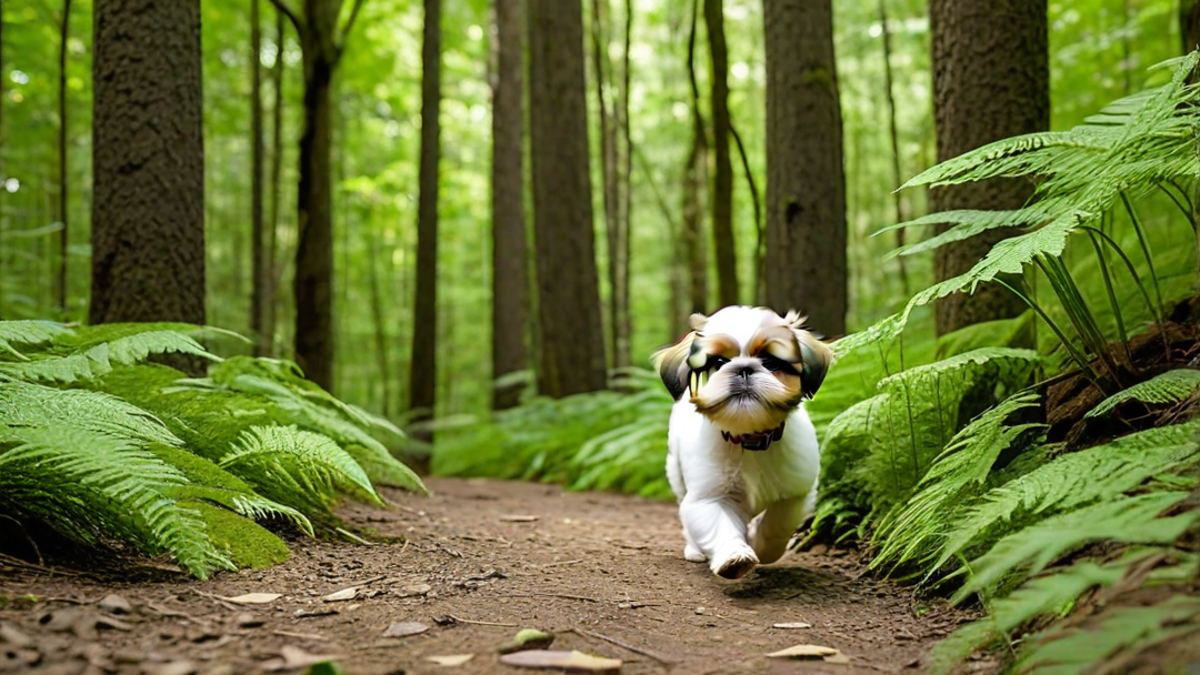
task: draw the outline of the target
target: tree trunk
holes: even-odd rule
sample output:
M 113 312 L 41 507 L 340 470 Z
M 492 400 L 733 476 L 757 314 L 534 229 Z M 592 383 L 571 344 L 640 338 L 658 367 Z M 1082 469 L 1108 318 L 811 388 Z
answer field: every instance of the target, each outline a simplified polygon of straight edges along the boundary
M 283 146 L 282 134 L 283 118 L 283 50 L 286 38 L 284 14 L 276 9 L 275 34 L 276 52 L 272 70 L 273 101 L 272 110 L 271 201 L 269 222 L 267 226 L 266 258 L 268 269 L 265 279 L 266 287 L 263 292 L 266 302 L 263 314 L 263 339 L 260 343 L 264 356 L 272 356 L 274 352 L 274 340 L 276 323 L 277 293 L 281 283 L 281 267 L 278 261 L 278 233 L 280 208 Z
M 728 60 L 724 29 L 723 0 L 704 0 L 704 13 L 710 48 L 712 125 L 715 166 L 711 199 L 713 238 L 718 278 L 718 299 L 721 306 L 739 304 L 736 245 L 732 222 L 732 209 L 733 178 L 730 148 L 730 115 L 728 107 Z
M 62 226 L 59 232 L 59 265 L 56 286 L 56 298 L 60 313 L 65 321 L 67 310 L 67 285 L 69 262 L 69 176 L 68 149 L 67 84 L 67 60 L 71 5 L 71 0 L 64 0 L 60 27 L 58 101 L 58 169 L 59 187 L 57 217 Z
M 4 37 L 4 20 L 2 6 L 2 0 L 0 0 L 0 240 L 4 240 L 7 229 L 7 209 L 8 193 L 4 186 L 7 180 L 5 159 L 6 145 L 6 138 L 4 122 L 4 107 L 3 102 L 7 96 L 4 85 L 4 63 L 3 52 L 5 44 Z M 8 272 L 8 262 L 7 258 L 8 246 L 0 247 L 0 279 L 5 278 Z M 5 284 L 0 283 L 0 318 L 4 318 L 7 299 L 4 292 Z
M 526 219 L 523 200 L 524 192 L 523 142 L 524 138 L 523 81 L 523 0 L 496 0 L 496 15 L 498 51 L 496 80 L 493 95 L 493 127 L 492 198 L 493 228 L 492 278 L 493 296 L 492 345 L 492 375 L 494 380 L 528 368 L 529 287 Z M 492 387 L 492 408 L 498 410 L 513 407 L 519 403 L 523 387 L 519 383 Z
M 882 31 L 884 79 L 889 124 L 893 178 L 894 215 L 896 224 L 904 221 L 902 197 L 898 188 L 903 183 L 900 160 L 900 151 L 898 142 L 897 120 L 893 88 L 893 73 L 891 63 L 891 34 L 886 9 L 885 0 L 878 0 L 878 8 Z M 909 287 L 906 263 L 903 256 L 897 256 L 901 285 L 905 295 L 909 294 Z M 902 228 L 895 231 L 895 238 L 897 249 L 906 245 L 906 230 Z
M 200 0 L 129 0 L 97 3 L 94 20 L 93 63 L 94 96 L 92 242 L 93 251 L 90 323 L 125 321 L 180 321 L 201 324 L 205 323 L 204 191 Z
M 809 316 L 809 326 L 828 337 L 844 334 L 847 299 L 845 192 L 842 153 L 842 125 L 833 48 L 831 0 L 765 0 L 764 8 L 767 85 L 766 98 L 767 192 L 767 302 L 778 312 L 794 308 Z
M 1200 0 L 1180 0 L 1179 7 L 1179 24 L 1182 43 L 1182 53 L 1186 55 L 1200 47 Z
M 596 96 L 598 106 L 603 190 L 603 200 L 608 259 L 607 272 L 610 290 L 609 305 L 609 347 L 612 352 L 611 364 L 616 367 L 618 358 L 618 329 L 620 309 L 619 288 L 622 282 L 621 265 L 622 247 L 620 233 L 620 186 L 618 176 L 618 138 L 617 121 L 606 94 L 613 86 L 609 76 L 613 67 L 608 56 L 608 0 L 592 0 L 591 42 Z
M 380 412 L 384 417 L 388 417 L 391 410 L 391 377 L 392 371 L 388 352 L 390 342 L 387 338 L 379 268 L 379 257 L 390 260 L 391 248 L 384 245 L 373 228 L 369 226 L 367 232 L 371 245 L 371 254 L 368 260 L 370 303 L 376 354 L 379 371 L 378 379 L 381 386 L 382 400 Z M 370 215 L 368 214 L 367 222 L 372 225 Z
M 1047 0 L 1000 0 L 988 3 L 962 2 L 958 0 L 930 0 L 936 131 L 939 163 L 999 139 L 1049 129 Z M 1016 316 L 1027 309 L 1021 300 L 999 284 L 987 284 L 971 295 L 957 293 L 938 301 L 935 308 L 937 333 L 941 335 L 971 324 Z M 1019 209 L 1033 192 L 1033 185 L 1025 179 L 987 181 L 939 188 L 930 191 L 931 210 L 974 209 Z M 995 243 L 1013 233 L 1006 230 L 995 230 L 939 248 L 935 254 L 935 277 L 939 282 L 964 273 L 988 253 Z M 950 226 L 941 224 L 936 231 L 943 232 Z
M 687 48 L 687 66 L 692 94 L 691 99 L 692 132 L 684 171 L 682 217 L 683 222 L 682 233 L 684 256 L 687 267 L 688 306 L 682 317 L 685 321 L 676 323 L 680 326 L 686 325 L 686 317 L 695 312 L 708 312 L 707 259 L 703 226 L 703 210 L 701 204 L 701 186 L 706 183 L 707 149 L 705 124 L 700 107 L 700 98 L 695 65 L 696 26 L 699 0 L 693 0 Z
M 419 422 L 432 419 L 435 410 L 437 371 L 437 286 L 438 228 L 437 211 L 438 199 L 439 125 L 441 36 L 441 0 L 424 0 L 424 20 L 422 54 L 422 95 L 418 214 L 417 257 L 413 335 L 410 368 L 410 408 L 413 412 L 412 421 Z M 432 440 L 432 432 L 419 430 L 414 435 L 425 440 Z
M 255 338 L 254 352 L 257 356 L 267 355 L 271 336 L 265 333 L 267 307 L 271 301 L 269 296 L 271 266 L 266 256 L 264 212 L 264 185 L 263 164 L 264 144 L 261 69 L 261 39 L 260 0 L 250 0 L 251 32 L 250 48 L 251 70 L 251 218 L 252 279 L 250 329 Z
M 531 0 L 530 5 L 530 41 L 531 134 L 538 297 L 542 355 L 539 388 L 543 394 L 558 398 L 577 393 L 602 389 L 606 387 L 605 353 L 597 279 L 588 150 L 581 3 L 574 0 Z
M 614 301 L 616 308 L 614 315 L 614 367 L 623 368 L 631 366 L 631 324 L 630 297 L 632 174 L 633 143 L 631 133 L 630 103 L 631 81 L 631 38 L 633 19 L 633 0 L 625 0 L 625 17 L 622 65 L 623 82 L 620 91 L 619 126 L 624 143 L 623 151 L 620 155 L 621 167 L 617 174 L 619 203 L 618 234 L 619 266 L 618 283 L 614 291 Z

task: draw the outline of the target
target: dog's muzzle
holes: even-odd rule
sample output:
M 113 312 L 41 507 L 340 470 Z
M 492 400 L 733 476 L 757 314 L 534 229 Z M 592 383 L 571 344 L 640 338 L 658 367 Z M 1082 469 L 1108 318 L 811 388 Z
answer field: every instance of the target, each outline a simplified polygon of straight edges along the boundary
M 721 431 L 724 440 L 740 446 L 745 450 L 758 451 L 766 451 L 772 443 L 782 438 L 786 421 L 774 429 L 748 434 L 734 435 L 727 431 Z

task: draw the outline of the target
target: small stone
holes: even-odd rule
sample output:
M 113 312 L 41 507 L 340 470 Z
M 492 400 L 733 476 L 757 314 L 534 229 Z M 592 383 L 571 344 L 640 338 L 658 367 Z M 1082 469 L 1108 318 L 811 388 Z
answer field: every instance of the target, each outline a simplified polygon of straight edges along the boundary
M 0 643 L 4 643 L 17 648 L 27 647 L 33 645 L 33 640 L 14 626 L 7 623 L 0 623 Z
M 112 657 L 114 663 L 128 665 L 141 663 L 147 659 L 142 651 L 134 649 L 123 649 L 115 652 Z
M 132 613 L 132 607 L 128 601 L 122 596 L 115 594 L 109 594 L 98 602 L 98 607 L 103 611 L 115 614 L 128 614 Z
M 695 608 L 694 613 L 697 615 L 701 615 L 705 614 L 705 607 L 701 606 Z
M 416 584 L 414 585 L 407 586 L 402 589 L 402 594 L 406 596 L 423 596 L 429 594 L 433 587 L 428 584 Z
M 147 675 L 195 675 L 199 668 L 195 662 L 188 660 L 181 660 L 157 665 L 147 668 L 146 671 Z
M 240 628 L 254 628 L 261 627 L 265 622 L 261 616 L 248 612 L 238 613 L 234 620 L 234 624 Z

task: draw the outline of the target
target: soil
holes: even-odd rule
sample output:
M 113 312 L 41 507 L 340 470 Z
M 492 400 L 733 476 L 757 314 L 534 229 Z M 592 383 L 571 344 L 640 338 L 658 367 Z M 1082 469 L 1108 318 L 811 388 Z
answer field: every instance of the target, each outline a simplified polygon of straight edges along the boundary
M 499 663 L 498 648 L 523 627 L 555 633 L 554 649 L 577 650 L 623 661 L 620 673 L 918 673 L 925 670 L 931 645 L 973 614 L 913 597 L 910 590 L 871 578 L 853 551 L 788 553 L 780 563 L 760 568 L 738 583 L 719 580 L 702 565 L 686 562 L 674 505 L 625 495 L 566 492 L 552 485 L 431 478 L 432 498 L 387 490 L 395 509 L 352 507 L 342 513 L 349 521 L 396 542 L 370 545 L 303 540 L 292 541 L 292 560 L 268 569 L 222 573 L 204 582 L 160 571 L 147 581 L 144 567 L 114 572 L 28 565 L 0 558 L 0 670 L 58 673 L 226 674 L 279 671 L 300 672 L 315 660 L 331 658 L 348 673 L 533 673 Z M 815 644 L 839 649 L 843 657 L 812 661 L 773 659 L 765 654 L 797 644 Z M 226 599 L 249 593 L 282 594 L 266 604 L 239 604 Z M 420 623 L 428 629 L 405 637 L 386 637 L 402 623 Z M 464 665 L 440 666 L 428 657 L 474 654 Z M 354 598 L 329 601 L 322 597 L 350 588 Z M 773 628 L 778 623 L 805 623 L 809 628 Z

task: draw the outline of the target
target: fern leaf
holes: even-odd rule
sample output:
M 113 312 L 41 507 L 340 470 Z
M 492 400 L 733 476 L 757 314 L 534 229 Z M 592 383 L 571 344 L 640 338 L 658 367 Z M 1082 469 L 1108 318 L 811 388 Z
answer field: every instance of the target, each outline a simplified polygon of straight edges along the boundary
M 1172 403 L 1182 400 L 1200 388 L 1200 370 L 1186 369 L 1175 369 L 1160 374 L 1151 379 L 1132 386 L 1107 398 L 1086 414 L 1084 418 L 1093 418 L 1107 414 L 1126 401 L 1137 400 L 1146 403 Z
M 331 439 L 323 435 L 298 429 L 294 426 L 254 426 L 242 434 L 239 444 L 218 461 L 219 466 L 234 473 L 255 486 L 257 491 L 283 503 L 299 501 L 299 505 L 318 505 L 323 511 L 342 491 L 362 496 L 377 504 L 384 504 L 358 463 Z
M 1159 519 L 1159 513 L 1187 498 L 1188 492 L 1154 492 L 1138 496 L 1113 499 L 1051 517 L 1001 539 L 985 554 L 971 562 L 969 579 L 953 598 L 953 602 L 960 602 L 975 592 L 993 590 L 1006 578 L 1024 579 L 1039 572 L 1058 557 L 1093 541 L 1112 540 L 1124 543 L 1171 544 L 1200 518 L 1200 512 L 1194 511 Z
M 1037 616 L 1057 614 L 1092 587 L 1108 587 L 1120 580 L 1126 571 L 1125 565 L 1100 566 L 1090 561 L 1082 561 L 1032 580 L 1005 597 L 996 599 L 990 604 L 988 615 L 962 627 L 935 645 L 930 655 L 930 673 L 936 675 L 950 672 L 974 651 L 1009 633 Z
M 129 438 L 143 444 L 157 443 L 179 447 L 183 443 L 164 426 L 161 421 L 146 411 L 108 394 L 82 390 L 62 390 L 13 380 L 0 389 L 0 426 L 13 430 L 24 428 L 51 428 L 57 426 L 77 428 L 118 438 Z
M 26 320 L 12 320 L 8 321 L 0 321 L 0 352 L 6 352 L 20 360 L 24 360 L 28 357 L 13 347 L 14 344 L 36 345 L 48 342 L 57 336 L 70 330 L 64 325 L 46 321 Z

